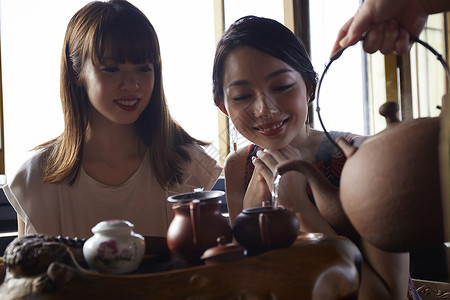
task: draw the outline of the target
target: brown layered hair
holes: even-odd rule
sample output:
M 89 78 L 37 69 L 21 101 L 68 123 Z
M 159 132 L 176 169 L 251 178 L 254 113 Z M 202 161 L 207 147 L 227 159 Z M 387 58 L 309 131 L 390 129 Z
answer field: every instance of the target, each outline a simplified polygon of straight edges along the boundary
M 170 116 L 163 89 L 160 49 L 156 32 L 146 16 L 138 9 L 127 1 L 121 0 L 113 0 L 106 2 L 96 1 L 88 4 L 78 11 L 69 22 L 66 32 L 62 52 L 60 80 L 60 93 L 64 117 L 64 131 L 60 136 L 35 148 L 46 149 L 46 154 L 43 163 L 43 181 L 47 183 L 65 183 L 72 185 L 76 182 L 82 165 L 82 159 L 86 128 L 89 124 L 91 107 L 85 87 L 82 83 L 81 75 L 85 62 L 90 59 L 94 62 L 102 62 L 107 47 L 118 61 L 129 61 L 133 63 L 145 63 L 147 60 L 153 64 L 155 77 L 154 88 L 149 103 L 134 125 L 137 132 L 141 139 L 150 149 L 150 163 L 161 186 L 165 188 L 181 180 L 181 163 L 190 159 L 189 155 L 180 145 L 191 144 L 207 145 L 205 143 L 193 138 Z

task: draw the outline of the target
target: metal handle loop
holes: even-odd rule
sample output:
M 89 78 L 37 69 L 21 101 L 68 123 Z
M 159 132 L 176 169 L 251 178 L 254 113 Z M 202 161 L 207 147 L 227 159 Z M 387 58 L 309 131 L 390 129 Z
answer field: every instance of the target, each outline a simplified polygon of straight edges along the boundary
M 323 79 L 331 65 L 334 61 L 338 59 L 347 48 L 352 46 L 347 46 L 349 47 L 341 48 L 332 55 L 329 61 L 326 65 L 317 85 L 315 95 L 316 93 L 316 109 L 320 124 L 325 134 L 332 144 L 343 153 L 344 153 L 340 146 L 334 141 L 325 127 L 320 113 L 319 99 L 320 97 L 320 91 L 322 84 Z M 415 37 L 410 37 L 410 40 L 419 44 L 423 46 L 435 55 L 437 59 L 443 66 L 447 77 L 450 81 L 450 73 L 449 68 L 446 63 L 441 54 L 440 54 L 433 48 L 425 42 Z M 365 36 L 360 40 L 363 41 Z

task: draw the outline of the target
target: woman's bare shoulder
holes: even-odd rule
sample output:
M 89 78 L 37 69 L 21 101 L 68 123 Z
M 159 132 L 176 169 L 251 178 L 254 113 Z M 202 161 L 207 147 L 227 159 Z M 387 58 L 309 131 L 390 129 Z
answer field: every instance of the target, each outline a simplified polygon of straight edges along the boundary
M 230 218 L 230 222 L 233 223 L 236 216 L 242 211 L 243 207 L 243 200 L 245 192 L 245 172 L 247 155 L 248 151 L 248 147 L 232 152 L 227 156 L 224 167 L 225 181 L 225 185 L 228 209 Z
M 241 175 L 245 171 L 245 167 L 247 158 L 248 151 L 248 147 L 245 147 L 241 148 L 236 151 L 230 152 L 225 161 L 224 170 L 226 175 L 227 174 L 235 174 L 240 173 Z

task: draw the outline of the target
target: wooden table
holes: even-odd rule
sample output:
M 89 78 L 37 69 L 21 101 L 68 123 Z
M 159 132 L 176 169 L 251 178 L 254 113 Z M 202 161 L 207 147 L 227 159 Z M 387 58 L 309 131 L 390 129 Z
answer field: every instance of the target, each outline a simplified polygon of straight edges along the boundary
M 59 262 L 51 262 L 44 273 L 37 276 L 25 277 L 15 277 L 6 270 L 6 275 L 0 287 L 0 299 L 14 299 L 13 297 L 26 297 L 24 299 L 173 299 L 351 299 L 357 299 L 360 280 L 361 255 L 356 246 L 344 237 L 332 237 L 314 234 L 301 234 L 292 247 L 269 251 L 258 255 L 229 262 L 209 265 L 181 266 L 181 268 L 163 271 L 157 269 L 163 265 L 174 265 L 171 258 L 159 259 L 159 267 L 154 262 L 152 271 L 146 274 L 139 270 L 135 274 L 121 275 L 99 274 L 83 268 L 75 268 Z M 143 261 L 142 265 L 152 265 L 152 257 Z

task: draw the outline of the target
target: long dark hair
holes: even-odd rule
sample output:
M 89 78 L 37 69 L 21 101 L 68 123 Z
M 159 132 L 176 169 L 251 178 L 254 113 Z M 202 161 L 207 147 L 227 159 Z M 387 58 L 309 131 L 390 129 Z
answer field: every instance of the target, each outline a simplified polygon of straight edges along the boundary
M 213 77 L 213 93 L 215 104 L 220 107 L 220 103 L 224 100 L 223 90 L 224 70 L 224 64 L 226 59 L 231 52 L 238 47 L 247 46 L 255 48 L 283 61 L 292 67 L 301 74 L 305 82 L 311 97 L 309 101 L 313 101 L 314 91 L 317 84 L 317 74 L 314 70 L 309 57 L 302 42 L 286 27 L 275 20 L 253 16 L 246 16 L 235 21 L 223 35 L 217 46 L 214 60 Z
M 160 185 L 165 188 L 181 179 L 180 165 L 182 161 L 190 159 L 188 153 L 178 146 L 189 143 L 206 144 L 188 135 L 174 119 L 170 116 L 163 89 L 161 60 L 159 44 L 156 32 L 146 16 L 135 6 L 124 0 L 111 0 L 107 2 L 93 1 L 82 8 L 71 18 L 66 31 L 61 60 L 60 90 L 65 124 L 63 133 L 57 138 L 37 147 L 47 149 L 47 158 L 44 164 L 43 181 L 49 183 L 57 183 L 66 182 L 73 186 L 77 178 L 81 167 L 81 161 L 86 130 L 90 116 L 90 109 L 89 100 L 80 76 L 86 61 L 90 59 L 94 62 L 102 62 L 106 48 L 112 50 L 112 55 L 119 61 L 129 61 L 133 63 L 143 63 L 147 60 L 153 64 L 155 77 L 154 88 L 148 105 L 135 123 L 136 131 L 147 146 L 151 148 L 150 155 L 150 161 Z

